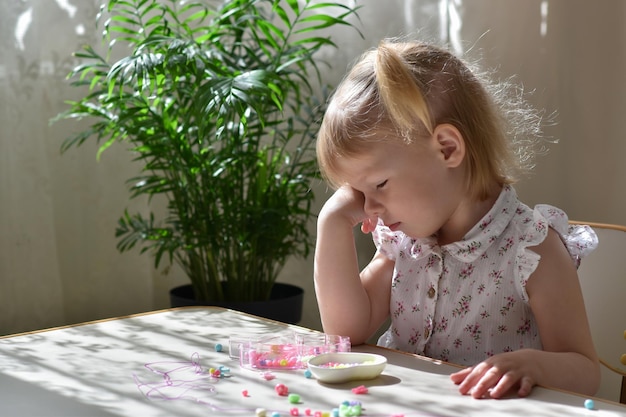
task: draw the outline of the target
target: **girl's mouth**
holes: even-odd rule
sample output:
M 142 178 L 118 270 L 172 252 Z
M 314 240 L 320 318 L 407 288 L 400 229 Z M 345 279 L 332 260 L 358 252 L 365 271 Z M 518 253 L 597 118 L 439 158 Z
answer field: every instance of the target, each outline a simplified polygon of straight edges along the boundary
M 388 226 L 389 229 L 394 232 L 397 231 L 401 223 L 399 221 Z

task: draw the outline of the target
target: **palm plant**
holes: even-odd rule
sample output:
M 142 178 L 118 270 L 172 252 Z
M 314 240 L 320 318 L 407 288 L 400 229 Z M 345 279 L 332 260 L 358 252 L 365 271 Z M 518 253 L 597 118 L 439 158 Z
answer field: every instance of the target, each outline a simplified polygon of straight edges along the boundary
M 165 218 L 124 212 L 115 231 L 120 252 L 137 246 L 153 255 L 157 267 L 164 258 L 179 264 L 191 280 L 196 299 L 210 301 L 251 301 L 267 299 L 282 267 L 290 256 L 308 256 L 311 246 L 310 227 L 314 197 L 310 183 L 319 176 L 314 156 L 315 130 L 324 110 L 325 95 L 315 54 L 322 48 L 336 46 L 323 32 L 334 25 L 353 26 L 349 21 L 357 9 L 338 3 L 316 3 L 311 0 L 229 0 L 214 8 L 200 1 L 157 0 L 107 0 L 98 17 L 107 47 L 103 57 L 90 45 L 75 54 L 82 62 L 69 74 L 73 85 L 87 92 L 81 100 L 69 102 L 69 109 L 55 119 L 87 118 L 92 122 L 88 128 L 67 139 L 62 146 L 63 152 L 93 139 L 99 143 L 98 156 L 114 143 L 125 143 L 142 167 L 140 174 L 128 180 L 130 197 L 162 195 L 168 200 Z M 121 52 L 128 55 L 114 59 Z

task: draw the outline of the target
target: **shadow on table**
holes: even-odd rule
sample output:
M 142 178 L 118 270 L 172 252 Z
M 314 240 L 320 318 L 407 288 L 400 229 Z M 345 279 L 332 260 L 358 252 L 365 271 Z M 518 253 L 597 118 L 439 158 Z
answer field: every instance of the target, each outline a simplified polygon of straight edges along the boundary
M 88 416 L 93 417 L 111 417 L 117 415 L 97 407 L 88 405 L 68 397 L 64 396 L 30 383 L 4 374 L 0 374 L 0 396 L 2 399 L 0 402 L 0 416 L 35 416 L 58 417 Z

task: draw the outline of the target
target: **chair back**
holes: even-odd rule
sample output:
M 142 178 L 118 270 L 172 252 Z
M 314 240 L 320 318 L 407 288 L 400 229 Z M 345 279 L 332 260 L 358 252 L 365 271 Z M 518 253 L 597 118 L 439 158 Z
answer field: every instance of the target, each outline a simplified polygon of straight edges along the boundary
M 619 402 L 626 403 L 624 376 L 614 371 L 626 372 L 626 367 L 620 361 L 621 356 L 626 352 L 626 342 L 625 338 L 626 324 L 626 226 L 572 221 L 571 224 L 586 224 L 592 227 L 598 237 L 598 247 L 582 260 L 578 272 L 593 339 L 599 356 L 606 366 L 601 366 L 602 378 L 600 389 L 595 396 Z

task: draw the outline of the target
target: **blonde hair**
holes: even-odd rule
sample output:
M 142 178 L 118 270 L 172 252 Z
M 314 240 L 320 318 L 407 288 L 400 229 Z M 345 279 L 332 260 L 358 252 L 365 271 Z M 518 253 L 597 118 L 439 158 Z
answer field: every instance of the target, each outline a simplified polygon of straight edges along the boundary
M 470 66 L 445 49 L 421 42 L 399 42 L 384 40 L 376 49 L 366 52 L 342 81 L 330 101 L 318 135 L 317 146 L 318 161 L 322 174 L 331 185 L 338 187 L 342 183 L 337 163 L 338 158 L 356 156 L 368 150 L 368 143 L 375 141 L 400 140 L 408 144 L 419 143 L 419 139 L 431 135 L 437 125 L 447 123 L 457 127 L 465 141 L 468 191 L 478 199 L 485 199 L 494 180 L 503 185 L 515 182 L 520 171 L 531 167 L 532 148 L 541 135 L 541 115 L 535 111 L 506 83 L 492 84 L 471 70 Z

